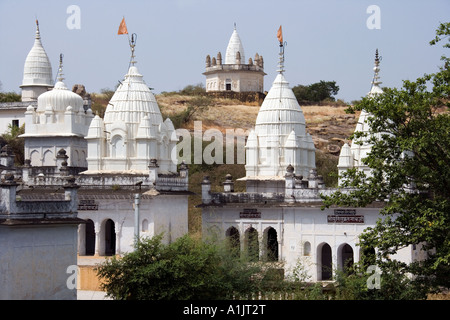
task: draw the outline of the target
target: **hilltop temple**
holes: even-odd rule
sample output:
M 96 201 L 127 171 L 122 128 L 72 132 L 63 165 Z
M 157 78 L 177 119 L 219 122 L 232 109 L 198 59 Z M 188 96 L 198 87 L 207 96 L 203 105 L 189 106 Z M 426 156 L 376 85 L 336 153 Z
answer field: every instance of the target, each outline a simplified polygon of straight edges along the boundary
M 263 56 L 256 53 L 254 59 L 249 58 L 247 64 L 245 58 L 245 54 L 243 45 L 235 26 L 227 47 L 224 61 L 223 61 L 221 52 L 218 52 L 216 57 L 206 56 L 206 67 L 203 73 L 206 77 L 206 92 L 212 94 L 222 95 L 244 99 L 251 99 L 252 98 L 257 100 L 263 97 L 264 89 L 264 63 Z

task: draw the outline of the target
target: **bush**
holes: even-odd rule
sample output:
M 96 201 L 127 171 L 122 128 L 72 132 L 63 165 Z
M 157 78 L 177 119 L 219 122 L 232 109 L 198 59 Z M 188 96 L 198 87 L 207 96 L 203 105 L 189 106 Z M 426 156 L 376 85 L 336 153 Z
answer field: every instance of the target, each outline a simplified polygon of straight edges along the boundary
M 254 275 L 261 271 L 258 267 L 246 263 L 239 258 L 229 254 L 224 246 L 193 239 L 187 235 L 179 238 L 174 242 L 169 244 L 162 244 L 162 234 L 151 238 L 144 238 L 135 245 L 135 251 L 126 254 L 121 258 L 113 257 L 107 260 L 97 268 L 97 273 L 104 281 L 101 288 L 112 298 L 122 300 L 165 300 L 230 299 L 234 296 L 245 296 L 256 291 L 259 281 Z

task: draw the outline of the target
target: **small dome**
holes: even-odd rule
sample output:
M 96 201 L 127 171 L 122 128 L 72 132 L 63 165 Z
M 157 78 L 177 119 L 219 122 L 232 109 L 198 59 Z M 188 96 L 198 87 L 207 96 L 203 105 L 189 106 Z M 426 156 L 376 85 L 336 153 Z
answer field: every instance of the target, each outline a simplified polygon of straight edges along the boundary
M 245 58 L 244 49 L 241 40 L 235 28 L 234 30 L 229 41 L 226 51 L 225 60 L 225 64 L 236 64 L 236 55 L 239 51 L 241 59 L 241 63 L 245 63 Z
M 28 54 L 25 61 L 24 68 L 23 79 L 21 87 L 26 86 L 53 86 L 54 83 L 52 79 L 52 68 L 48 57 L 42 45 L 40 35 L 39 29 L 37 27 L 34 45 Z
M 73 112 L 79 112 L 80 109 L 83 108 L 83 99 L 77 94 L 67 89 L 66 85 L 60 80 L 51 91 L 46 92 L 42 94 L 38 97 L 38 103 L 37 112 L 42 112 L 46 110 L 50 105 L 54 112 L 65 112 L 70 105 Z

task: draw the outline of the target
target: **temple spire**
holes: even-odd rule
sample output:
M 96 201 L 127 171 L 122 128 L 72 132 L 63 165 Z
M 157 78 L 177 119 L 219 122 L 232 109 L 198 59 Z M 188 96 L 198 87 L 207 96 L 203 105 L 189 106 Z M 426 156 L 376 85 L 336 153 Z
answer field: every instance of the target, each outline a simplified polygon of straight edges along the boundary
M 40 39 L 40 35 L 39 24 L 38 20 L 36 18 L 36 34 L 35 39 Z
M 134 55 L 136 43 L 137 38 L 137 34 L 133 33 L 131 36 L 131 41 L 129 38 L 129 43 L 131 51 L 131 58 L 130 63 L 133 67 L 137 62 L 136 60 L 135 62 L 135 53 Z
M 376 49 L 375 56 L 375 61 L 373 71 L 374 69 L 374 75 L 373 77 L 371 89 L 369 93 L 369 96 L 373 96 L 374 94 L 378 94 L 383 93 L 383 92 L 379 85 L 383 82 L 380 81 L 379 73 L 380 69 L 379 65 L 381 60 L 381 57 L 379 56 L 378 49 Z
M 60 59 L 58 73 L 58 79 L 57 77 L 58 82 L 63 82 L 64 79 L 63 74 L 63 55 L 62 52 L 60 55 Z

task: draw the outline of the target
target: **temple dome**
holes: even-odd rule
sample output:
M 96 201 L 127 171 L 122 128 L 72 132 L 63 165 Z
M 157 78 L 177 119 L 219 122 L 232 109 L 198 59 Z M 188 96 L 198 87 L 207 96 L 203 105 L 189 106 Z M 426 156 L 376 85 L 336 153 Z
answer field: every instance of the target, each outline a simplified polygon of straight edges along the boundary
M 131 66 L 128 72 L 125 76 L 125 80 L 118 87 L 110 101 L 105 112 L 104 118 L 104 122 L 107 127 L 116 122 L 121 121 L 132 127 L 132 132 L 136 133 L 140 123 L 147 116 L 150 123 L 157 125 L 163 122 L 163 119 L 155 97 L 143 80 L 143 76 L 139 72 L 136 66 Z
M 226 51 L 225 60 L 225 64 L 236 64 L 236 55 L 238 51 L 239 51 L 241 59 L 241 63 L 245 63 L 245 57 L 244 50 L 240 37 L 235 28 L 232 34 L 227 47 Z
M 83 109 L 84 100 L 77 94 L 69 90 L 66 86 L 62 81 L 58 81 L 55 85 L 53 89 L 42 94 L 38 98 L 38 103 L 37 112 L 44 112 L 48 109 L 51 108 L 53 112 L 65 112 L 69 106 L 72 107 L 72 111 L 76 113 Z
M 258 113 L 255 125 L 255 131 L 260 135 L 265 135 L 277 133 L 281 135 L 289 135 L 293 129 L 297 135 L 302 136 L 306 135 L 305 123 L 305 119 L 302 111 L 293 92 L 283 74 L 279 73 L 276 77 L 269 91 L 262 104 Z
M 52 68 L 48 57 L 42 45 L 40 35 L 39 28 L 37 28 L 36 33 L 34 45 L 28 54 L 25 61 L 24 68 L 23 79 L 21 87 L 28 86 L 53 86 L 54 83 L 52 79 Z

